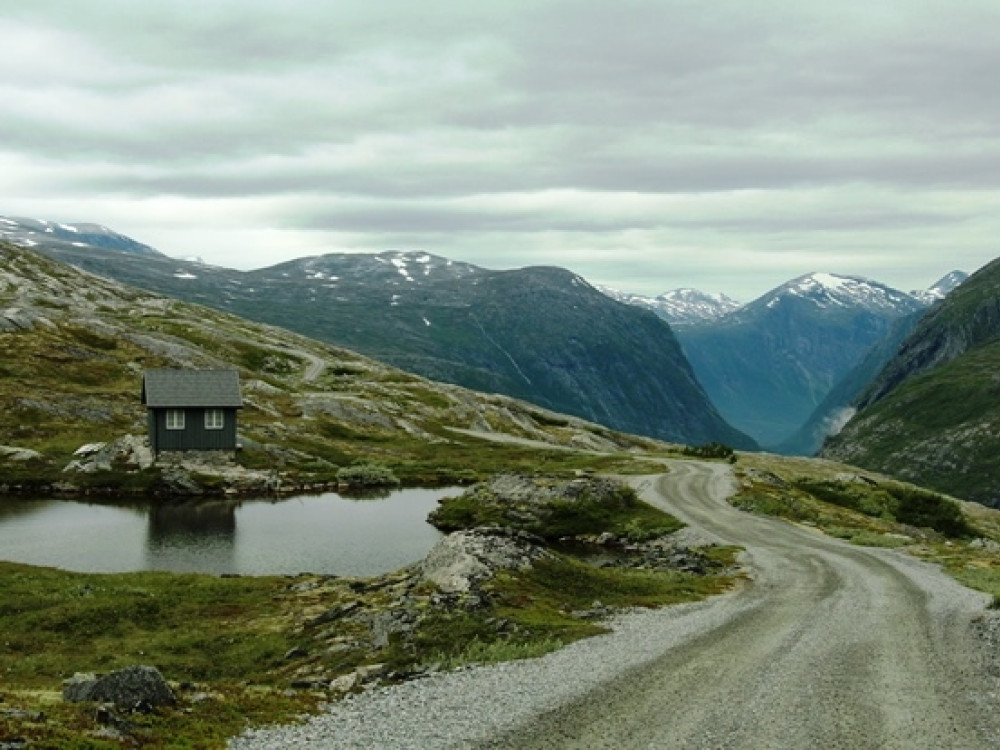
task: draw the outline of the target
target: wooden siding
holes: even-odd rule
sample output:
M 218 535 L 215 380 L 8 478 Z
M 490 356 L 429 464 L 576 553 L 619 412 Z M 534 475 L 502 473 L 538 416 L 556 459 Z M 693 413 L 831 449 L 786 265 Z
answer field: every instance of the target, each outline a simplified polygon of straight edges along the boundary
M 222 429 L 205 430 L 205 408 L 185 408 L 185 427 L 181 430 L 166 429 L 166 409 L 149 409 L 149 430 L 151 446 L 154 452 L 192 450 L 220 450 L 235 451 L 237 442 L 237 410 L 233 408 L 223 408 L 224 424 Z

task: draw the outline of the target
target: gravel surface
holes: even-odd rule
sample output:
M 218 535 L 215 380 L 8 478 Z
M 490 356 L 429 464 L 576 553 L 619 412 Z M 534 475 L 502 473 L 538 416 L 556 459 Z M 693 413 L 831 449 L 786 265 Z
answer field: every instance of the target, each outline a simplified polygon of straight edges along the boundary
M 678 461 L 666 477 L 637 480 L 644 498 L 667 509 L 710 536 L 742 546 L 754 581 L 737 592 L 696 604 L 622 614 L 614 620 L 615 633 L 576 643 L 544 658 L 447 673 L 349 698 L 302 725 L 255 730 L 231 741 L 231 748 L 758 748 L 770 750 L 810 748 L 987 748 L 1000 746 L 1000 721 L 995 712 L 998 690 L 995 665 L 971 625 L 982 626 L 985 596 L 964 589 L 931 566 L 892 551 L 860 548 L 781 522 L 740 513 L 724 502 L 733 482 L 726 466 Z

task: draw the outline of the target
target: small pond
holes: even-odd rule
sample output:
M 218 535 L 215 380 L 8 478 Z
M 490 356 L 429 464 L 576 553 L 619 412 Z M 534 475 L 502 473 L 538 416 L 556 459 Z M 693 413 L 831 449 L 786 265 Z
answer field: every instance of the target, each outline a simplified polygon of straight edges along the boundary
M 189 504 L 162 506 L 95 503 L 50 498 L 38 499 L 0 498 L 0 559 L 83 572 L 123 572 L 147 570 L 253 575 L 316 573 L 350 576 L 371 576 L 389 572 L 421 559 L 442 535 L 425 520 L 439 498 L 460 493 L 461 488 L 399 490 L 377 498 L 356 499 L 333 493 L 277 499 L 221 499 Z

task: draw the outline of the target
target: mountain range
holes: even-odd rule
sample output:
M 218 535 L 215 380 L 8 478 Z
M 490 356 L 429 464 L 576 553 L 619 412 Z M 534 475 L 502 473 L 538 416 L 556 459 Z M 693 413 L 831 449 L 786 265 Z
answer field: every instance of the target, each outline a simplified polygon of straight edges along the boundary
M 689 288 L 679 288 L 652 297 L 624 292 L 605 286 L 596 287 L 606 295 L 623 303 L 651 310 L 674 327 L 717 320 L 738 309 L 742 306 L 739 302 L 723 294 L 712 294 Z
M 599 290 L 618 301 L 652 310 L 674 327 L 717 321 L 742 308 L 744 304 L 724 294 L 704 292 L 696 289 L 680 288 L 671 290 L 652 297 L 623 291 L 607 286 L 597 286 Z M 943 298 L 967 277 L 966 273 L 953 270 L 927 289 L 910 291 L 908 295 L 929 306 Z M 773 295 L 782 287 L 767 293 Z M 812 274 L 821 278 L 824 274 Z
M 419 375 L 485 392 L 500 393 L 626 432 L 692 445 L 719 441 L 739 448 L 756 449 L 756 442 L 723 420 L 696 378 L 670 327 L 653 313 L 613 301 L 578 276 L 561 268 L 539 267 L 496 272 L 424 253 L 335 254 L 299 259 L 255 271 L 243 272 L 141 252 L 69 241 L 63 235 L 21 223 L 35 248 L 70 264 L 131 285 L 275 325 L 358 352 Z M 12 234 L 19 219 L 6 219 L 5 225 Z
M 14 335 L 29 330 L 38 341 L 9 350 L 4 356 L 3 432 L 13 438 L 26 429 L 38 446 L 64 451 L 82 436 L 70 426 L 84 418 L 118 430 L 140 425 L 131 394 L 119 396 L 120 386 L 144 366 L 206 366 L 218 361 L 252 363 L 269 379 L 251 399 L 264 418 L 249 436 L 252 446 L 274 434 L 274 416 L 283 414 L 309 434 L 295 438 L 300 447 L 340 438 L 332 453 L 347 457 L 363 428 L 392 429 L 433 442 L 456 430 L 490 430 L 495 426 L 546 442 L 565 440 L 621 444 L 624 436 L 499 395 L 485 396 L 414 377 L 340 348 L 329 348 L 285 330 L 234 319 L 226 314 L 129 288 L 43 260 L 24 245 L 66 258 L 105 277 L 130 277 L 178 298 L 204 299 L 217 308 L 253 308 L 278 324 L 323 330 L 364 341 L 381 359 L 440 372 L 464 372 L 488 391 L 554 385 L 553 394 L 580 387 L 607 397 L 610 385 L 624 380 L 647 390 L 650 384 L 632 375 L 658 366 L 633 354 L 658 338 L 671 392 L 653 392 L 650 403 L 669 402 L 696 423 L 714 414 L 716 434 L 734 435 L 709 404 L 662 316 L 611 299 L 574 274 L 554 267 L 494 272 L 426 254 L 335 255 L 300 259 L 259 271 L 240 272 L 169 258 L 106 227 L 3 218 L 0 235 L 16 238 L 20 246 L 0 244 L 0 328 Z M 763 401 L 778 391 L 807 391 L 816 404 L 812 414 L 784 443 L 816 444 L 831 431 L 822 453 L 987 504 L 1000 505 L 1000 418 L 996 372 L 1000 371 L 1000 264 L 997 260 L 962 283 L 964 274 L 951 274 L 925 293 L 910 295 L 863 278 L 816 273 L 793 280 L 745 306 L 707 315 L 697 293 L 662 295 L 678 307 L 685 299 L 703 310 L 675 326 L 691 359 L 726 370 L 704 352 L 730 351 L 730 388 L 748 402 Z M 284 403 L 282 378 L 318 378 L 315 388 L 332 392 L 321 408 Z M 610 399 L 596 406 L 612 416 L 626 394 L 611 390 Z M 387 391 L 394 392 L 393 416 L 384 412 Z M 677 394 L 695 396 L 680 407 Z M 374 388 L 379 404 L 364 398 Z

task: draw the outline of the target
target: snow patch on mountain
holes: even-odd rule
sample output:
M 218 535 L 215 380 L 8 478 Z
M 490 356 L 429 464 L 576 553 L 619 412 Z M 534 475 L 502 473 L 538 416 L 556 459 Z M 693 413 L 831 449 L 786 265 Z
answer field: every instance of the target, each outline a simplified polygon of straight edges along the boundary
M 910 294 L 928 305 L 932 304 L 944 298 L 968 278 L 969 274 L 959 270 L 955 270 L 945 275 L 926 290 L 915 290 L 910 292 Z
M 624 292 L 605 286 L 595 287 L 607 296 L 620 302 L 649 309 L 672 325 L 683 325 L 708 322 L 718 319 L 740 308 L 741 303 L 723 294 L 711 294 L 688 288 L 680 288 L 652 297 Z
M 761 304 L 771 309 L 792 298 L 802 299 L 821 309 L 845 308 L 904 314 L 918 309 L 925 304 L 911 295 L 867 278 L 819 272 L 814 272 L 794 279 L 764 295 L 756 304 Z

